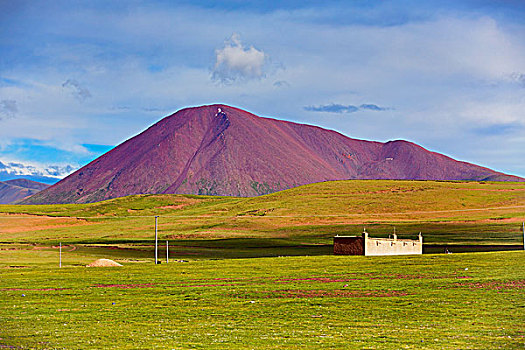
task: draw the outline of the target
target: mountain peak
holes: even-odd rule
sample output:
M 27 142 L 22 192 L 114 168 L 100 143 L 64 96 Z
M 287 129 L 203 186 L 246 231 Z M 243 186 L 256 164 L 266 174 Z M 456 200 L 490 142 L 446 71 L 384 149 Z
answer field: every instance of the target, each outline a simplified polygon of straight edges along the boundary
M 29 198 L 25 203 L 79 203 L 90 202 L 133 194 L 152 193 L 171 193 L 240 196 L 252 196 L 265 194 L 309 183 L 333 180 L 350 179 L 490 180 L 523 181 L 523 179 L 503 174 L 468 163 L 456 161 L 448 157 L 425 149 L 408 141 L 397 140 L 384 143 L 352 139 L 336 132 L 313 126 L 260 117 L 238 108 L 220 104 L 208 105 L 183 109 L 161 120 L 147 130 L 123 143 L 53 186 Z

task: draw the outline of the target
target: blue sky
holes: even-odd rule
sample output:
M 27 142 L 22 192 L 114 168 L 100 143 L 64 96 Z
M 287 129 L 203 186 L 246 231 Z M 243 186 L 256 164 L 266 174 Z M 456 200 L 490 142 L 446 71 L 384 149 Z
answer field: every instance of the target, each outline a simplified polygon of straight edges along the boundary
M 286 1 L 282 2 L 254 1 L 6 1 L 0 1 L 0 162 L 23 164 L 37 168 L 53 167 L 63 169 L 78 168 L 172 112 L 185 107 L 219 102 L 241 107 L 259 115 L 312 124 L 339 131 L 353 138 L 383 141 L 405 139 L 450 156 L 512 174 L 525 175 L 525 1 Z

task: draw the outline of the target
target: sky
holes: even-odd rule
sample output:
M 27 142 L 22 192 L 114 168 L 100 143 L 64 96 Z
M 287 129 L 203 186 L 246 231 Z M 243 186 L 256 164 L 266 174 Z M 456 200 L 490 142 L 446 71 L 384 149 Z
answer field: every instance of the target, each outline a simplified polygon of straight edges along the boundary
M 350 137 L 384 142 L 397 139 L 409 140 L 433 151 L 500 171 L 525 177 L 525 1 L 473 1 L 429 1 L 407 0 L 385 1 L 227 1 L 78 1 L 0 0 L 0 168 L 15 174 L 36 173 L 58 179 L 82 166 L 166 116 L 182 108 L 215 103 L 229 104 L 262 116 L 315 125 L 338 131 Z

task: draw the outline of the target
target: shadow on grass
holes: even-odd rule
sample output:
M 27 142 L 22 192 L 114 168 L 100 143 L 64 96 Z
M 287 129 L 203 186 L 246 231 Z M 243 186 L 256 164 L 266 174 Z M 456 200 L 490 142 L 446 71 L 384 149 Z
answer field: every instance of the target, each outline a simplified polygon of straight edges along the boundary
M 332 254 L 333 248 L 332 244 L 303 243 L 284 239 L 239 238 L 235 239 L 193 240 L 169 240 L 169 259 L 224 259 L 270 257 L 287 256 L 309 256 L 328 255 Z M 63 246 L 63 254 L 78 258 L 101 258 L 135 260 L 153 259 L 155 255 L 155 246 L 154 241 L 136 240 L 121 241 L 113 242 L 95 242 L 91 241 L 74 243 Z M 158 240 L 158 254 L 159 260 L 164 261 L 166 256 L 166 240 Z M 57 246 L 46 246 L 45 249 L 57 249 Z M 75 249 L 68 248 L 75 247 Z

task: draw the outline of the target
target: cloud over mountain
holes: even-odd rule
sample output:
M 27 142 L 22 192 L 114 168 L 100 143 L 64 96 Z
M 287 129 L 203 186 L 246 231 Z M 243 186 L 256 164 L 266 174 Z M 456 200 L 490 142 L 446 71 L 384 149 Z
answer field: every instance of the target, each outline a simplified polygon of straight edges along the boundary
M 215 51 L 216 56 L 216 60 L 212 75 L 212 79 L 221 83 L 228 84 L 233 82 L 260 78 L 264 76 L 264 72 L 267 56 L 262 50 L 259 50 L 252 46 L 246 48 L 242 43 L 240 37 L 236 32 L 225 42 L 224 47 Z

